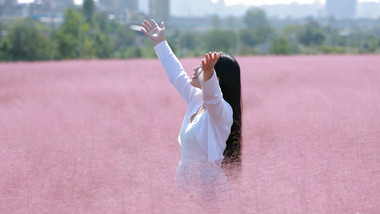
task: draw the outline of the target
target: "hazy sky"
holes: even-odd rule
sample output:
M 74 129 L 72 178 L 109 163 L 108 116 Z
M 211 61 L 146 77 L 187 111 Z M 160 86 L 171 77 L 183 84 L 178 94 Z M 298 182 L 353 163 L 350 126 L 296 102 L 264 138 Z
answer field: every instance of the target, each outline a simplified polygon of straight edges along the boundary
M 242 3 L 249 5 L 254 5 L 273 4 L 289 4 L 295 2 L 302 4 L 311 4 L 315 2 L 315 0 L 225 0 L 227 6 L 228 5 L 232 5 Z M 359 0 L 359 2 L 379 2 L 379 0 Z M 320 0 L 320 1 L 323 5 L 325 2 L 325 0 Z M 216 1 L 218 0 L 214 0 L 212 1 Z
M 282 4 L 286 3 L 286 4 L 290 3 L 297 2 L 301 4 L 309 4 L 315 2 L 315 0 L 225 0 L 227 6 L 228 5 L 233 5 L 237 4 L 242 3 L 249 5 L 254 5 L 273 4 Z M 359 2 L 379 2 L 380 0 L 359 0 Z M 19 0 L 20 3 L 25 3 L 32 2 L 35 0 Z M 76 0 L 74 1 L 79 4 L 83 1 L 81 0 Z M 323 2 L 324 4 L 325 0 L 320 0 L 322 4 Z M 212 0 L 213 2 L 217 2 L 219 0 Z

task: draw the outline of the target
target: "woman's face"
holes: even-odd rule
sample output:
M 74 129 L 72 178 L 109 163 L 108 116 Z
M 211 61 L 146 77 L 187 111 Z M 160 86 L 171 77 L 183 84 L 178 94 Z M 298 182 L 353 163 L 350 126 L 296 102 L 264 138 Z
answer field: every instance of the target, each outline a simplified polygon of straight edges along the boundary
M 201 65 L 199 65 L 194 68 L 193 76 L 192 76 L 190 84 L 193 86 L 201 89 L 200 78 L 201 74 L 202 76 L 203 71 Z

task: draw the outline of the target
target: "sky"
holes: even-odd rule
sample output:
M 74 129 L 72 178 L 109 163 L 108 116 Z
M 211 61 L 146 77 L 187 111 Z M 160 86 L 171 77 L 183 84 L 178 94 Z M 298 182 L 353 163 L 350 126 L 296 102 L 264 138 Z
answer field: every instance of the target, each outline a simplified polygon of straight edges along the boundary
M 315 0 L 225 0 L 226 5 L 234 5 L 242 3 L 248 5 L 255 5 L 257 6 L 267 4 L 287 4 L 296 3 L 294 2 L 301 4 L 311 4 L 315 2 Z M 359 2 L 379 2 L 379 0 L 359 0 Z M 320 1 L 323 5 L 325 2 L 325 0 L 320 0 Z M 214 0 L 216 1 L 218 0 Z
M 315 2 L 315 0 L 225 0 L 226 5 L 234 5 L 242 3 L 248 5 L 257 5 L 255 6 L 266 4 L 288 4 L 296 2 L 300 4 L 311 4 Z M 380 0 L 359 0 L 359 2 L 379 2 Z M 27 3 L 32 2 L 35 0 L 19 0 L 19 3 Z M 83 1 L 81 0 L 76 0 L 74 1 L 79 4 Z M 323 2 L 324 4 L 325 0 L 320 0 L 322 4 Z M 217 2 L 219 0 L 212 0 L 213 2 Z

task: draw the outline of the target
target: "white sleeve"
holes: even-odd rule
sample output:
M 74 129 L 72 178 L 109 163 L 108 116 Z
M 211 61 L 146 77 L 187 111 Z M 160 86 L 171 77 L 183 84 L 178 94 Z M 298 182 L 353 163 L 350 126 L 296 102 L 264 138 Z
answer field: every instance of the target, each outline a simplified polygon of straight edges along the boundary
M 195 87 L 191 86 L 190 81 L 191 81 L 186 73 L 183 68 L 181 64 L 171 49 L 166 40 L 156 45 L 154 49 L 164 68 L 167 74 L 170 83 L 173 84 L 183 99 L 184 99 L 188 105 L 196 93 Z
M 232 118 L 233 115 L 231 106 L 225 101 L 224 101 L 222 93 L 218 83 L 217 78 L 215 72 L 214 72 L 212 76 L 209 80 L 205 81 L 200 81 L 202 88 L 202 92 L 203 96 L 204 104 L 210 116 L 210 118 L 213 122 L 214 123 L 218 125 L 224 125 L 226 124 L 232 126 L 233 119 Z
M 210 162 L 219 160 L 220 162 L 224 158 L 223 154 L 226 147 L 226 142 L 230 134 L 232 123 L 233 125 L 233 112 L 232 108 L 223 98 L 221 90 L 219 86 L 215 72 L 209 80 L 205 81 L 200 81 L 202 86 L 202 94 L 205 107 L 206 107 L 207 113 L 204 118 L 205 122 L 200 124 L 199 130 L 196 134 L 197 139 L 200 144 L 200 146 L 208 152 L 208 161 Z

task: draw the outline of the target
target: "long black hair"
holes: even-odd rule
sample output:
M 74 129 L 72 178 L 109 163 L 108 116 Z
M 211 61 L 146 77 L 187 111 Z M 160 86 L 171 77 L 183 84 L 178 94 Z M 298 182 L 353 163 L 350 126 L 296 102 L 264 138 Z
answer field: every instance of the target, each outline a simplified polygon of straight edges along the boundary
M 233 124 L 231 128 L 231 132 L 228 138 L 226 143 L 227 145 L 223 155 L 226 156 L 222 163 L 222 167 L 231 166 L 240 170 L 241 170 L 241 160 L 242 138 L 242 114 L 241 91 L 240 68 L 238 63 L 235 58 L 227 54 L 223 53 L 216 63 L 214 68 L 219 79 L 219 85 L 223 94 L 223 99 L 228 102 L 231 106 L 233 110 Z

